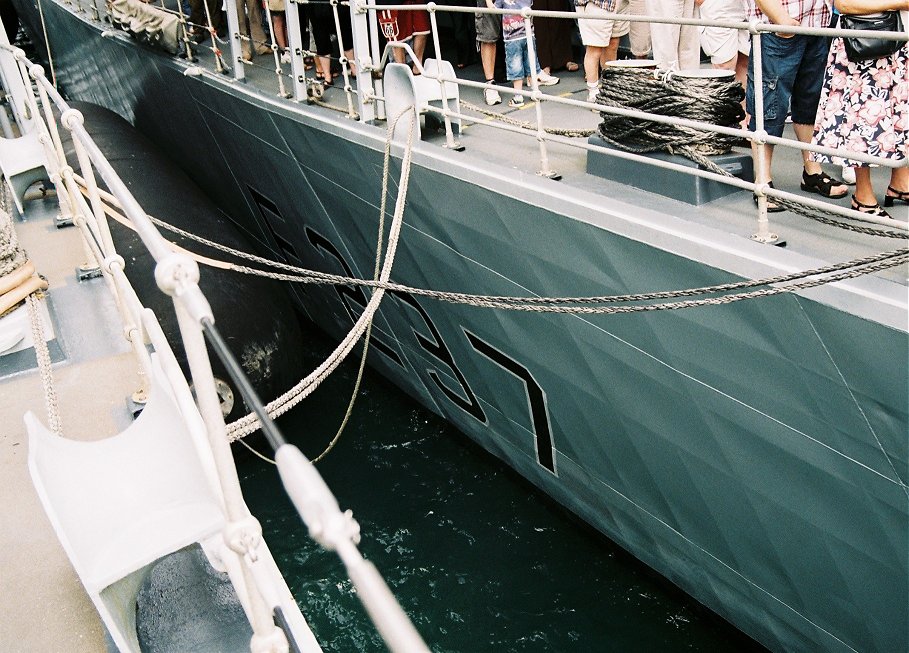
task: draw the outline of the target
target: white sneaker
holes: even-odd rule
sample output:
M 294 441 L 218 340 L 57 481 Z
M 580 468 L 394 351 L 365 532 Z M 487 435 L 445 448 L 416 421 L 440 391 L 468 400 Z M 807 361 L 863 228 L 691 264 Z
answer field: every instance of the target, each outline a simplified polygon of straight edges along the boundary
M 598 85 L 594 84 L 592 87 L 589 83 L 587 86 L 588 91 L 587 102 L 595 103 L 597 98 L 598 92 Z
M 842 166 L 842 179 L 845 184 L 850 185 L 855 185 L 856 181 L 856 176 L 854 168 L 850 167 Z
M 525 103 L 523 96 L 519 95 L 515 95 L 509 102 L 508 104 L 510 107 L 519 108 L 524 107 Z
M 537 76 L 537 81 L 540 86 L 551 86 L 555 85 L 559 83 L 559 78 L 546 73 L 541 71 Z
M 289 52 L 285 50 L 282 54 L 280 59 L 281 63 L 285 64 L 289 64 L 291 61 L 291 57 Z
M 498 91 L 494 89 L 490 88 L 486 88 L 483 92 L 484 100 L 487 105 L 491 106 L 502 103 L 502 99 Z

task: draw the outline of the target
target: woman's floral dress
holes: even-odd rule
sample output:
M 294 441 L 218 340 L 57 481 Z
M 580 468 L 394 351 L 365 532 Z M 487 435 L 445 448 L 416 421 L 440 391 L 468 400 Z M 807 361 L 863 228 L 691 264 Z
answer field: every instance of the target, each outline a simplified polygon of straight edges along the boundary
M 847 59 L 843 39 L 835 38 L 828 59 L 812 143 L 825 147 L 840 148 L 890 159 L 906 159 L 909 146 L 909 42 L 892 55 L 875 60 L 851 62 Z M 839 157 L 812 153 L 812 158 L 817 161 L 852 167 L 870 165 Z

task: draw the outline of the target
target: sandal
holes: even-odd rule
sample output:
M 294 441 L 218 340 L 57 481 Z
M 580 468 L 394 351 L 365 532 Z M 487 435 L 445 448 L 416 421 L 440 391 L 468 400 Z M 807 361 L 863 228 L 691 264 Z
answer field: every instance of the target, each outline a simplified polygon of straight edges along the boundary
M 840 199 L 844 197 L 848 194 L 848 190 L 844 189 L 840 194 L 833 194 L 832 189 L 837 186 L 846 186 L 843 182 L 833 178 L 823 172 L 815 174 L 809 174 L 803 170 L 801 189 L 808 192 L 816 193 L 829 199 Z
M 575 72 L 579 70 L 579 66 L 576 62 L 570 61 L 565 64 L 565 70 L 568 72 Z
M 863 204 L 856 199 L 855 195 L 853 195 L 852 200 L 851 209 L 867 215 L 885 218 L 891 218 L 891 216 L 876 203 L 872 205 Z
M 896 195 L 885 195 L 884 204 L 887 207 L 892 207 L 896 201 L 909 205 L 909 191 L 900 191 L 888 185 L 887 193 L 893 192 Z
M 767 199 L 767 213 L 776 213 L 785 211 L 786 209 L 782 206 L 774 202 L 774 200 L 768 196 Z M 753 200 L 756 206 L 758 203 L 759 199 L 757 194 L 753 194 Z M 767 183 L 770 188 L 774 188 L 772 181 Z

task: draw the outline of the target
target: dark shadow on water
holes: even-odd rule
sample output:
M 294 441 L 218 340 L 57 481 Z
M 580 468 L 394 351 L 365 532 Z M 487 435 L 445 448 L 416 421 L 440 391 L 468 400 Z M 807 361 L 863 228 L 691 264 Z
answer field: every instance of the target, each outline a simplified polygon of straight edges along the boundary
M 351 508 L 362 529 L 361 551 L 375 563 L 433 651 L 760 651 L 764 649 L 557 504 L 437 416 L 424 409 L 378 375 L 367 372 L 353 416 L 339 444 L 318 467 L 344 509 Z M 280 486 L 275 468 L 236 448 L 249 507 L 262 522 L 270 546 L 319 641 L 327 651 L 381 651 L 385 649 L 357 599 L 337 557 L 323 551 L 311 541 Z M 355 379 L 357 354 L 280 423 L 286 436 L 310 456 L 316 456 L 332 438 L 343 416 Z M 313 327 L 304 325 L 308 338 L 306 362 L 313 368 L 335 345 Z

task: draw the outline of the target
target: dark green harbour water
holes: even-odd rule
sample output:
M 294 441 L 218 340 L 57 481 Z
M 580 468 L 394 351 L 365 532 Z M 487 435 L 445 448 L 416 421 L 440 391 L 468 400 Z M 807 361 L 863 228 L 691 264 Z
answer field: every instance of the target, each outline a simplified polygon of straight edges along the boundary
M 699 651 L 760 651 L 764 649 L 555 503 L 439 417 L 426 410 L 376 374 L 367 371 L 353 415 L 338 445 L 318 467 L 344 509 L 351 509 L 362 528 L 361 550 L 379 569 L 433 651 L 620 651 L 624 652 Z M 357 599 L 337 557 L 321 550 L 310 538 L 282 490 L 275 467 L 237 449 L 248 506 L 262 522 L 270 546 L 316 636 L 327 652 L 386 650 Z M 356 351 L 345 365 L 280 423 L 286 436 L 312 458 L 319 454 L 338 429 L 354 384 L 359 355 Z M 314 368 L 335 345 L 313 327 L 307 328 L 307 363 Z

